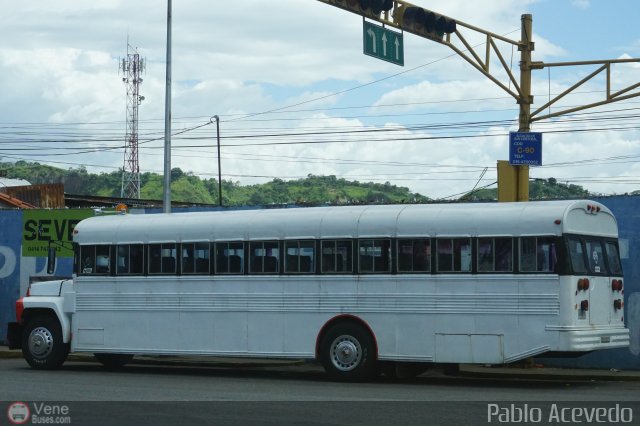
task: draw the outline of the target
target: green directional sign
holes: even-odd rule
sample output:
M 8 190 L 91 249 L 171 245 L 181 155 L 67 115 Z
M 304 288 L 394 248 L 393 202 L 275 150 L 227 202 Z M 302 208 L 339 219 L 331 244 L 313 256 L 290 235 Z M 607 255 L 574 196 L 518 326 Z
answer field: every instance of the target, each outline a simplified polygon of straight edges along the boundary
M 404 66 L 403 38 L 403 34 L 388 29 L 364 20 L 363 33 L 363 50 L 364 54 L 402 66 Z

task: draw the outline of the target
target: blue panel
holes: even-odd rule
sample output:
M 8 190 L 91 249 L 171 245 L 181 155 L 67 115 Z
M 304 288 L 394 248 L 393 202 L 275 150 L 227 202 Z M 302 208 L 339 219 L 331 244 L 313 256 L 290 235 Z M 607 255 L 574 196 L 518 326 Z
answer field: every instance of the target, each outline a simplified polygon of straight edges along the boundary
M 0 258 L 0 343 L 6 340 L 7 323 L 11 321 L 15 321 L 15 301 L 19 298 L 20 288 L 20 272 L 22 224 L 22 211 L 0 211 Z
M 509 141 L 509 163 L 512 165 L 519 165 L 542 166 L 542 133 L 536 132 L 510 132 Z
M 7 323 L 15 320 L 15 301 L 26 293 L 29 283 L 30 277 L 39 276 L 46 276 L 46 257 L 21 257 L 22 231 L 22 211 L 5 210 L 0 212 L 0 270 L 0 343 L 6 341 Z M 73 258 L 57 258 L 55 276 L 72 276 Z

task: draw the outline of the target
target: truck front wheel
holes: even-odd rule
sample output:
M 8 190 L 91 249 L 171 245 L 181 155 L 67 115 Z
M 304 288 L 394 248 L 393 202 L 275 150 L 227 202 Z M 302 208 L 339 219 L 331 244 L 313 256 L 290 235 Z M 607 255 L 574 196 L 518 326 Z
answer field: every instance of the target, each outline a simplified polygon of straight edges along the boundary
M 60 324 L 58 320 L 50 316 L 44 316 L 40 315 L 35 317 L 29 321 L 23 331 L 22 352 L 25 359 L 32 368 L 46 370 L 58 369 L 65 361 L 69 352 L 69 344 L 65 344 L 62 339 L 62 332 Z

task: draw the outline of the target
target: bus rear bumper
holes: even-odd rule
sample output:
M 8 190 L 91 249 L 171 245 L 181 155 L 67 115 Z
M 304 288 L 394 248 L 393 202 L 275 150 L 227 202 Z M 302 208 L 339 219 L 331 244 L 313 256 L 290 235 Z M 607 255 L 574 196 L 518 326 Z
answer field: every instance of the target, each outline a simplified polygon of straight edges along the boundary
M 563 328 L 558 327 L 553 331 L 558 331 L 558 351 L 578 351 L 578 352 L 602 349 L 619 348 L 628 347 L 630 343 L 630 333 L 628 328 L 591 328 L 587 329 Z

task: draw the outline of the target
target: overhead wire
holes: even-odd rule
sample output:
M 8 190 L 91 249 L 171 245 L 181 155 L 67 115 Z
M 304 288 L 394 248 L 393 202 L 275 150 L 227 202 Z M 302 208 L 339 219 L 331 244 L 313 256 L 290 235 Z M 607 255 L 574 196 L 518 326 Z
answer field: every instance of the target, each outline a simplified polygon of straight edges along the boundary
M 344 143 L 362 143 L 396 141 L 422 141 L 448 139 L 468 139 L 498 137 L 506 136 L 506 133 L 478 134 L 463 133 L 471 129 L 485 129 L 489 127 L 509 126 L 515 122 L 514 118 L 510 119 L 479 122 L 444 123 L 425 125 L 399 126 L 395 128 L 372 128 L 368 129 L 346 128 L 339 130 L 302 132 L 299 128 L 294 132 L 274 131 L 266 133 L 269 129 L 249 129 L 253 134 L 244 129 L 245 134 L 228 134 L 222 137 L 224 141 L 255 139 L 266 139 L 271 141 L 258 143 L 224 144 L 225 148 L 266 146 Z M 364 84 L 313 99 L 261 112 L 247 114 L 224 120 L 228 124 L 253 121 L 311 120 L 309 117 L 298 118 L 256 119 L 255 117 L 273 114 L 277 114 L 370 108 L 377 108 L 475 101 L 479 100 L 449 100 L 399 104 L 326 108 L 318 109 L 291 109 L 304 105 L 372 85 L 452 57 L 457 55 L 453 54 L 428 63 Z M 558 128 L 558 123 L 592 123 L 598 121 L 634 120 L 639 116 L 614 116 L 616 117 L 579 118 L 554 121 L 555 130 L 542 131 L 545 133 L 555 133 L 576 132 L 625 131 L 638 130 L 638 127 L 617 125 L 617 127 L 580 129 Z M 30 143 L 85 143 L 83 144 L 118 142 L 123 140 L 122 136 L 88 138 L 81 133 L 69 132 L 70 128 L 61 128 L 57 130 L 64 130 L 69 133 L 59 133 L 57 138 L 48 140 L 26 139 Z M 434 132 L 448 131 L 447 135 L 418 136 L 399 138 L 369 138 L 330 140 L 318 140 L 317 137 L 338 136 L 358 136 L 366 134 L 387 134 L 400 131 L 409 132 Z M 113 151 L 124 149 L 124 143 L 113 146 L 96 146 L 78 151 L 77 147 L 43 148 L 48 150 L 73 151 L 46 154 L 49 156 L 55 156 Z M 197 131 L 211 125 L 212 121 L 210 117 L 208 122 L 188 127 L 174 134 L 178 136 Z M 150 130 L 139 143 L 148 144 L 162 140 L 163 136 L 151 137 L 155 133 Z M 211 136 L 187 136 L 177 137 L 176 141 L 194 141 L 211 139 Z M 175 149 L 182 150 L 204 148 L 204 146 L 182 144 Z M 20 136 L 37 136 L 38 132 L 28 132 L 23 128 L 14 134 Z M 14 148 L 5 150 L 42 151 L 43 147 L 28 146 L 21 149 Z M 0 135 L 4 140 L 0 140 L 0 151 L 4 151 L 1 144 L 14 142 Z M 494 100 L 513 99 L 509 97 L 485 98 L 482 100 Z M 446 112 L 429 112 L 416 115 L 446 114 Z M 346 118 L 369 118 L 373 115 L 345 117 Z M 258 177 L 253 175 L 224 175 L 238 177 Z M 288 138 L 288 141 L 278 142 L 270 139 Z M 510 112 L 515 110 L 494 110 L 493 112 Z M 110 132 L 112 129 L 104 128 L 99 132 Z M 296 140 L 291 137 L 302 138 L 315 138 L 312 140 L 302 139 Z M 160 148 L 149 145 L 144 149 L 155 149 Z M 14 126 L 4 126 L 0 129 L 17 128 Z M 394 117 L 393 113 L 378 117 Z M 91 123 L 77 123 L 85 126 Z M 144 122 L 160 121 L 151 119 Z M 538 123 L 543 127 L 547 123 Z M 46 125 L 41 122 L 41 129 Z M 203 117 L 192 117 L 197 120 Z M 261 161 L 255 157 L 253 161 Z M 290 162 L 298 162 L 291 158 Z M 600 159 L 593 159 L 588 161 L 595 161 Z M 468 111 L 478 113 L 480 111 Z M 71 123 L 65 123 L 66 127 Z

